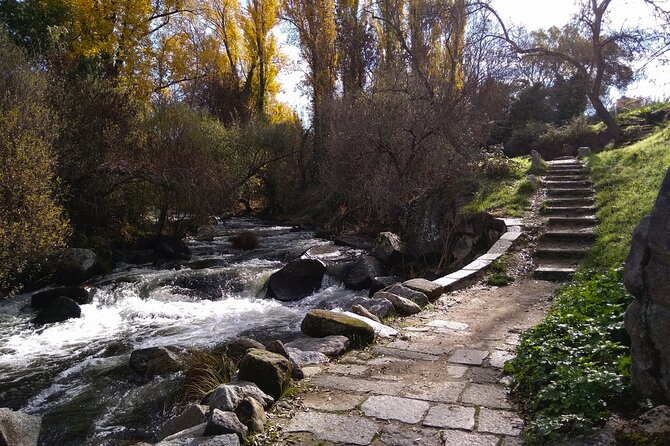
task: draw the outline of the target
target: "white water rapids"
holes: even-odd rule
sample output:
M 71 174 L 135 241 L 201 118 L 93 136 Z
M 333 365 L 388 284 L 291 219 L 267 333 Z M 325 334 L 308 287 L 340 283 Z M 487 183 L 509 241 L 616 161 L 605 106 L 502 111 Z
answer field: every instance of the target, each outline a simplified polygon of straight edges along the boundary
M 129 354 L 133 349 L 162 345 L 178 346 L 188 348 L 214 346 L 238 335 L 246 335 L 264 340 L 289 339 L 299 332 L 299 325 L 307 309 L 315 307 L 330 308 L 345 307 L 356 297 L 366 294 L 352 292 L 326 278 L 321 289 L 312 296 L 295 303 L 283 303 L 263 298 L 263 287 L 271 273 L 312 246 L 326 244 L 306 231 L 293 232 L 289 227 L 264 225 L 250 220 L 235 219 L 216 227 L 219 236 L 208 242 L 189 242 L 194 257 L 183 265 L 163 269 L 149 265 L 139 266 L 122 265 L 110 275 L 95 279 L 92 284 L 97 290 L 91 304 L 81 306 L 81 318 L 38 327 L 30 321 L 36 315 L 30 306 L 30 295 L 22 295 L 0 304 L 0 407 L 8 407 L 43 416 L 43 433 L 40 444 L 118 444 L 113 439 L 142 439 L 159 417 L 167 398 L 178 384 L 179 376 L 157 378 L 148 383 L 141 381 L 128 367 Z M 229 236 L 240 230 L 249 230 L 257 234 L 261 247 L 251 252 L 241 252 L 230 248 Z M 353 255 L 355 251 L 343 249 L 342 256 Z

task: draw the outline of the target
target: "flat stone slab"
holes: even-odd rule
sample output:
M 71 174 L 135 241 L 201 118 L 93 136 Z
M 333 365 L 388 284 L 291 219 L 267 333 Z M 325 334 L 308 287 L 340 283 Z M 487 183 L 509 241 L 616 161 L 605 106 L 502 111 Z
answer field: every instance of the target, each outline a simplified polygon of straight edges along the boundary
M 514 241 L 518 239 L 522 234 L 523 233 L 519 232 L 518 232 L 511 231 L 507 232 L 501 236 L 500 240 L 505 240 Z
M 501 350 L 497 350 L 492 352 L 489 358 L 489 362 L 491 366 L 498 369 L 503 369 L 505 362 L 515 358 L 515 356 L 513 353 Z
M 442 293 L 442 287 L 434 282 L 421 278 L 416 278 L 418 279 L 413 279 L 403 282 L 403 285 L 415 291 L 418 291 L 423 293 L 431 300 L 437 299 Z
M 456 279 L 459 281 L 464 279 L 469 278 L 474 275 L 477 271 L 473 270 L 460 269 L 460 270 L 453 272 L 446 276 L 449 278 Z
M 439 356 L 413 351 L 405 350 L 397 348 L 381 347 L 374 347 L 373 350 L 376 353 L 388 356 L 393 356 L 401 358 L 416 360 L 433 361 L 437 361 L 439 358 Z
M 509 240 L 507 240 L 499 239 L 489 250 L 486 254 L 503 254 L 513 245 L 513 241 Z
M 462 378 L 469 369 L 469 368 L 465 366 L 453 365 L 447 365 L 446 367 L 447 373 L 450 377 L 457 378 L 457 379 Z
M 286 432 L 310 432 L 320 439 L 327 441 L 365 446 L 370 444 L 380 428 L 374 421 L 361 417 L 343 415 L 317 412 L 311 412 L 299 412 L 291 419 L 285 429 Z
M 424 425 L 433 427 L 455 429 L 459 429 L 470 430 L 474 429 L 475 423 L 475 408 L 455 405 L 438 405 L 430 408 L 423 423 Z
M 460 382 L 434 382 L 436 383 L 424 384 L 415 384 L 410 387 L 404 395 L 410 397 L 428 401 L 446 403 L 453 403 L 457 402 L 459 397 L 465 388 L 466 383 Z
M 488 253 L 483 255 L 478 258 L 481 259 L 482 259 L 494 261 L 501 257 L 504 254 L 501 252 L 499 253 Z
M 467 377 L 471 382 L 482 384 L 483 383 L 497 383 L 503 378 L 503 374 L 499 369 L 479 367 L 471 367 L 468 372 Z
M 350 364 L 335 364 L 328 367 L 327 370 L 330 373 L 345 375 L 350 375 L 359 376 L 363 374 L 368 371 L 368 367 L 360 365 Z
M 321 338 L 314 338 L 306 336 L 303 336 L 292 341 L 286 344 L 286 347 L 293 348 L 307 352 L 310 351 L 315 351 L 330 356 L 337 356 L 343 353 L 348 349 L 350 341 L 344 336 L 328 336 Z
M 515 413 L 508 411 L 495 410 L 486 408 L 481 408 L 479 416 L 478 430 L 482 432 L 512 436 L 518 436 L 520 433 L 523 426 L 523 422 Z
M 483 350 L 461 349 L 457 349 L 454 353 L 449 359 L 448 362 L 455 363 L 480 366 L 489 354 L 489 352 Z
M 413 361 L 412 360 L 395 357 L 381 356 L 383 357 L 379 357 L 371 359 L 366 362 L 367 365 L 374 366 L 386 365 L 396 363 L 402 362 L 403 363 L 408 363 Z
M 363 316 L 350 312 L 343 312 L 343 314 L 362 321 L 371 326 L 378 337 L 387 339 L 397 337 L 400 333 L 395 329 L 386 325 Z
M 371 396 L 361 405 L 361 410 L 368 416 L 385 420 L 397 420 L 404 423 L 413 424 L 418 423 L 429 409 L 430 404 L 424 401 L 390 396 Z
M 441 438 L 440 431 L 436 429 L 412 427 L 390 423 L 382 428 L 381 440 L 383 444 L 395 446 L 444 446 Z
M 400 350 L 409 351 L 438 356 L 448 353 L 452 348 L 451 346 L 437 342 L 432 339 L 427 339 L 425 340 L 408 341 L 402 340 L 396 340 L 388 344 L 388 348 L 392 348 Z
M 433 281 L 433 283 L 443 288 L 444 289 L 442 290 L 447 289 L 459 280 L 455 278 L 451 278 L 447 276 L 444 276 Z
M 491 435 L 471 433 L 457 430 L 447 430 L 442 432 L 442 438 L 443 436 L 445 446 L 497 446 L 499 441 L 497 437 Z
M 462 396 L 462 403 L 469 404 L 491 408 L 496 408 L 507 409 L 512 407 L 507 400 L 507 390 L 500 386 L 492 384 L 471 384 L 464 392 Z
M 310 382 L 318 387 L 336 389 L 351 392 L 379 394 L 382 395 L 399 395 L 404 389 L 405 385 L 402 383 L 383 381 L 372 381 L 333 375 L 321 374 L 312 378 Z
M 458 331 L 462 331 L 467 330 L 468 324 L 460 322 L 447 320 L 442 320 L 438 319 L 430 322 L 425 325 L 436 328 L 446 328 L 452 330 Z
M 351 394 L 345 392 L 332 391 L 328 392 L 310 392 L 303 394 L 303 402 L 306 407 L 317 410 L 334 412 L 347 411 L 354 409 L 362 403 L 365 397 L 360 395 Z
M 444 446 L 441 437 L 440 431 L 435 429 L 400 426 L 393 424 L 388 424 L 383 427 L 381 436 L 381 440 L 384 445 L 395 446 Z

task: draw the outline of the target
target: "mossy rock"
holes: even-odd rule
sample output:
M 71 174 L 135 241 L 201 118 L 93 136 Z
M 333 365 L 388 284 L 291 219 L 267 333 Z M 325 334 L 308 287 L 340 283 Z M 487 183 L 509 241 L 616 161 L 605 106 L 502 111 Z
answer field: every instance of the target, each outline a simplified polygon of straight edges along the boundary
M 670 445 L 670 406 L 659 406 L 632 420 L 617 429 L 615 433 L 616 444 L 620 446 L 665 446 Z
M 291 381 L 292 366 L 290 361 L 282 356 L 262 349 L 253 348 L 248 350 L 239 365 L 238 378 L 244 381 L 253 382 L 264 392 L 272 397 L 276 400 L 290 387 Z
M 355 345 L 366 345 L 374 342 L 374 331 L 372 327 L 364 322 L 344 314 L 328 310 L 312 309 L 308 313 L 303 320 L 301 326 L 301 331 L 309 336 L 321 338 L 332 335 L 339 335 L 346 336 Z

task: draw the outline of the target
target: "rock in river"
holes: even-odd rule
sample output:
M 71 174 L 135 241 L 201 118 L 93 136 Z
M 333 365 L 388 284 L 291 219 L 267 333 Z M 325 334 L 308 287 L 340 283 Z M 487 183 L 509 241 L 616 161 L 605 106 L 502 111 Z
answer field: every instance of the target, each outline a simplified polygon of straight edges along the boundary
M 149 348 L 139 349 L 132 352 L 130 358 L 130 367 L 139 374 L 145 377 L 173 373 L 181 370 L 183 363 L 176 354 L 165 347 L 151 347 Z
M 346 336 L 350 341 L 356 345 L 365 345 L 374 342 L 374 331 L 371 326 L 364 322 L 344 314 L 328 310 L 312 309 L 306 315 L 301 324 L 301 331 L 309 336 L 316 337 L 323 337 L 331 335 L 339 335 Z
M 362 290 L 371 287 L 374 278 L 376 277 L 385 276 L 387 273 L 386 269 L 380 261 L 371 256 L 360 256 L 354 263 L 350 265 L 344 273 L 342 279 L 344 284 L 349 288 L 356 290 Z
M 253 398 L 265 408 L 269 407 L 275 402 L 273 398 L 262 391 L 259 387 L 252 383 L 246 382 L 238 382 L 234 384 L 223 384 L 216 388 L 209 398 L 209 404 L 210 410 L 217 409 L 224 411 L 235 411 L 242 400 L 246 398 Z
M 41 425 L 41 418 L 39 417 L 13 411 L 7 408 L 0 408 L 0 445 L 17 446 L 36 446 L 38 441 Z
M 73 318 L 79 318 L 81 315 L 81 310 L 78 304 L 70 298 L 59 296 L 50 300 L 50 303 L 40 311 L 33 321 L 35 324 L 43 324 L 61 322 Z
M 266 298 L 272 298 L 283 301 L 292 301 L 301 299 L 312 294 L 320 288 L 326 269 L 323 263 L 317 260 L 307 259 L 298 259 L 290 262 L 281 269 L 270 276 L 267 289 Z
M 50 305 L 55 298 L 60 297 L 66 297 L 73 300 L 78 304 L 86 304 L 90 303 L 92 296 L 95 292 L 90 292 L 83 287 L 74 286 L 70 287 L 63 287 L 51 289 L 35 293 L 31 297 L 31 307 L 41 309 Z

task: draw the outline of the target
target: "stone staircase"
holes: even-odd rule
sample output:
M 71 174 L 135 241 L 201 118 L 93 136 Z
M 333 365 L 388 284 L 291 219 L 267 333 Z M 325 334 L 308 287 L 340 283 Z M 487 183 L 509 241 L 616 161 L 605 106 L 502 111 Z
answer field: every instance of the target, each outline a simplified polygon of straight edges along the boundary
M 536 269 L 533 277 L 544 280 L 563 281 L 570 279 L 575 273 L 577 265 L 590 249 L 595 237 L 594 231 L 597 224 L 595 213 L 593 184 L 590 177 L 590 169 L 575 157 L 550 161 L 544 180 L 547 195 L 542 212 L 547 228 L 540 236 L 535 254 Z

